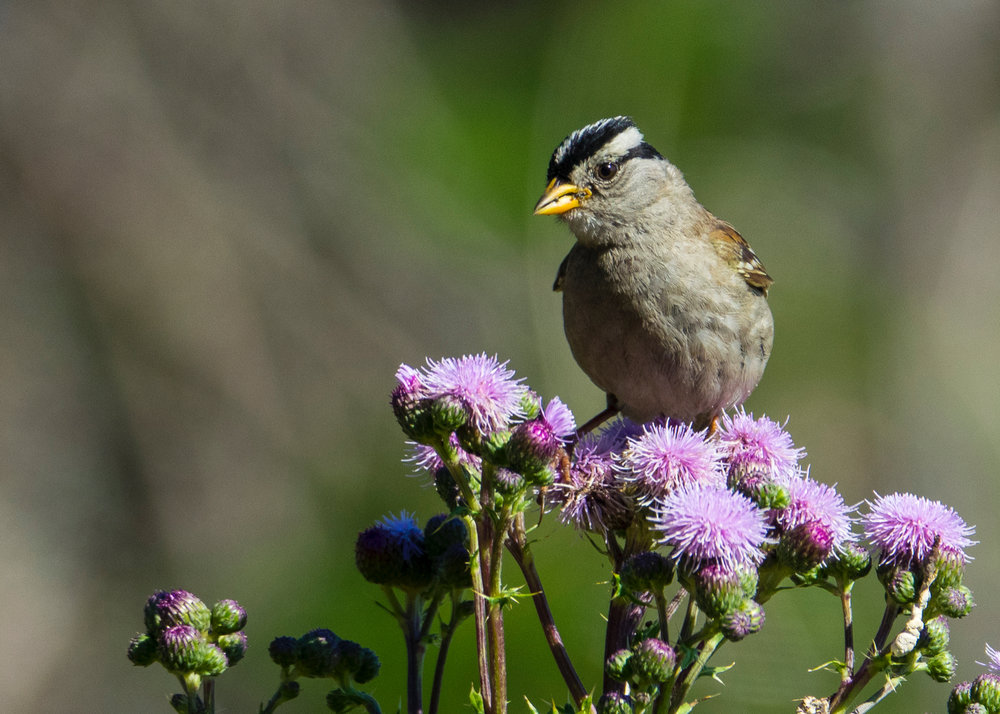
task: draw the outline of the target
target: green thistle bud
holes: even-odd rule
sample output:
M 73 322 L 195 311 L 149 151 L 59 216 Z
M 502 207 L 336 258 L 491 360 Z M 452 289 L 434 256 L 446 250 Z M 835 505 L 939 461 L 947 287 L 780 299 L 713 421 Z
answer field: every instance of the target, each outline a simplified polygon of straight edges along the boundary
M 696 602 L 709 619 L 716 619 L 723 616 L 739 607 L 746 597 L 743 583 L 740 573 L 725 566 L 717 564 L 711 564 L 701 568 L 694 576 L 694 591 Z
M 633 714 L 633 708 L 630 697 L 621 692 L 611 691 L 602 695 L 598 703 L 597 708 L 598 714 Z
M 966 681 L 957 685 L 950 694 L 947 704 L 947 710 L 948 714 L 962 714 L 966 711 L 966 707 L 972 702 L 971 691 L 972 681 Z
M 218 636 L 216 643 L 224 654 L 230 667 L 244 658 L 248 644 L 246 634 L 242 631 L 231 633 Z
M 127 655 L 130 661 L 137 666 L 148 666 L 157 661 L 157 641 L 146 633 L 141 633 L 135 635 L 131 640 L 128 649 Z
M 334 668 L 335 649 L 341 640 L 336 634 L 327 629 L 320 628 L 308 632 L 299 639 L 297 645 L 297 657 L 296 664 L 297 668 L 304 676 L 314 678 L 331 676 Z
M 932 592 L 939 592 L 961 585 L 964 574 L 964 568 L 965 564 L 963 554 L 959 552 L 946 551 L 941 552 L 935 563 L 937 571 L 932 587 Z
M 901 605 L 911 604 L 916 600 L 918 586 L 917 576 L 909 570 L 901 567 L 890 566 L 878 569 L 877 574 L 885 589 L 888 596 Z
M 765 613 L 763 607 L 754 600 L 744 600 L 739 607 L 723 617 L 720 624 L 724 635 L 731 641 L 739 641 L 749 635 L 760 631 L 765 621 Z
M 867 575 L 873 565 L 870 553 L 858 544 L 849 542 L 842 545 L 839 549 L 835 550 L 831 558 L 824 564 L 823 568 L 827 574 L 848 581 L 857 580 Z
M 971 701 L 979 703 L 983 705 L 991 712 L 996 712 L 1000 711 L 1000 675 L 992 672 L 987 672 L 975 678 L 972 682 L 970 691 Z
M 922 632 L 917 646 L 921 648 L 924 655 L 931 657 L 936 655 L 947 649 L 950 641 L 950 630 L 947 618 L 943 616 L 939 616 L 926 622 Z
M 950 681 L 954 675 L 957 663 L 955 658 L 950 651 L 945 650 L 930 658 L 927 662 L 927 672 L 935 681 L 944 683 Z
M 676 653 L 670 645 L 657 638 L 649 638 L 641 642 L 633 648 L 633 657 L 629 660 L 635 676 L 642 682 L 660 684 L 669 680 L 673 674 L 674 667 L 676 663 Z
M 790 567 L 797 573 L 805 573 L 819 565 L 833 552 L 833 533 L 817 521 L 798 525 L 782 535 L 777 548 L 777 554 L 781 562 Z
M 149 634 L 154 635 L 170 627 L 178 625 L 188 625 L 202 632 L 207 632 L 211 624 L 211 610 L 198 598 L 185 590 L 175 590 L 171 591 L 157 591 L 148 599 L 144 611 L 145 625 Z
M 432 401 L 430 405 L 430 414 L 434 430 L 437 434 L 446 436 L 458 430 L 468 422 L 469 416 L 467 408 L 460 398 L 449 395 L 444 395 Z
M 524 420 L 528 421 L 536 419 L 542 412 L 541 406 L 542 402 L 540 397 L 537 393 L 530 389 L 526 389 L 520 400 L 520 407 Z
M 972 702 L 963 710 L 963 714 L 993 714 L 991 713 L 997 710 L 990 710 L 985 706 L 977 702 Z
M 158 654 L 159 660 L 168 671 L 177 674 L 197 674 L 205 676 L 215 676 L 222 673 L 228 665 L 225 656 L 219 648 L 207 642 L 201 632 L 189 625 L 175 625 L 160 632 Z
M 247 613 L 237 601 L 230 599 L 218 601 L 213 607 L 211 613 L 211 624 L 212 632 L 217 635 L 223 635 L 237 632 L 245 627 L 247 619 Z
M 206 677 L 214 677 L 224 673 L 230 664 L 225 654 L 219 646 L 205 642 L 203 646 L 200 657 L 200 663 L 197 673 Z
M 632 651 L 625 649 L 621 649 L 609 656 L 605 662 L 605 671 L 609 677 L 621 682 L 626 682 L 633 676 L 633 670 L 630 663 L 633 655 Z
M 946 616 L 950 618 L 956 619 L 964 617 L 969 614 L 975 605 L 971 590 L 965 586 L 959 586 L 950 588 L 938 594 L 933 600 L 938 609 Z
M 269 644 L 268 651 L 270 657 L 274 663 L 284 668 L 292 667 L 298 661 L 298 639 L 288 636 L 281 636 L 276 638 Z
M 397 374 L 400 383 L 394 388 L 391 397 L 391 405 L 395 416 L 405 435 L 419 443 L 425 444 L 432 443 L 436 436 L 433 421 L 431 414 L 430 401 L 426 398 L 419 376 L 415 371 L 401 375 Z
M 633 555 L 627 559 L 622 568 L 620 575 L 623 587 L 630 592 L 637 593 L 641 592 L 660 593 L 672 581 L 674 572 L 673 563 L 670 559 L 655 551 L 645 551 Z

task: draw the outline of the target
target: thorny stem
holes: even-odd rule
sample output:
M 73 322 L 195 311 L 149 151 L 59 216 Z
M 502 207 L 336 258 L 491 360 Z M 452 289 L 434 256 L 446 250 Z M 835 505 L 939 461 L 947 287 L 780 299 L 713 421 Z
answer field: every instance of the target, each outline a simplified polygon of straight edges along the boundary
M 894 601 L 889 600 L 886 605 L 881 623 L 873 641 L 872 647 L 858 671 L 842 682 L 839 688 L 830 699 L 829 707 L 831 714 L 839 714 L 846 711 L 847 706 L 854 696 L 864 688 L 881 668 L 876 666 L 883 657 L 883 650 L 886 640 L 899 611 L 899 607 Z
M 510 528 L 507 543 L 507 548 L 520 568 L 532 598 L 545 637 L 560 672 L 575 702 L 579 706 L 588 694 L 570 659 L 555 622 L 526 537 L 523 514 L 518 514 Z
M 724 635 L 720 631 L 704 639 L 699 647 L 697 659 L 684 670 L 682 670 L 680 678 L 674 684 L 670 697 L 670 707 L 668 711 L 672 714 L 681 710 L 688 693 L 707 663 L 724 639 Z
M 853 580 L 843 585 L 840 595 L 844 620 L 844 643 L 845 647 L 844 662 L 844 667 L 841 674 L 841 678 L 842 682 L 849 680 L 850 676 L 854 669 L 855 659 L 852 606 L 852 598 Z

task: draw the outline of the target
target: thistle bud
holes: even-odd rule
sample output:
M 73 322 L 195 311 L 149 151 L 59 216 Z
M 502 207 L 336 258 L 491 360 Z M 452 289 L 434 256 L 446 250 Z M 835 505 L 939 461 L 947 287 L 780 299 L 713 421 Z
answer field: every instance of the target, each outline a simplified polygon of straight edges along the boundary
M 297 668 L 304 676 L 314 678 L 331 676 L 334 668 L 336 654 L 335 649 L 340 642 L 340 638 L 334 633 L 328 629 L 320 628 L 307 633 L 298 639 L 296 664 Z
M 633 555 L 626 560 L 622 568 L 620 575 L 623 587 L 630 592 L 642 592 L 659 593 L 672 581 L 674 570 L 672 561 L 659 553 L 652 551 L 645 551 Z
M 216 644 L 221 650 L 225 656 L 229 667 L 231 667 L 244 658 L 248 645 L 246 633 L 242 631 L 217 636 Z
M 952 691 L 949 696 L 947 704 L 947 710 L 948 714 L 962 714 L 966 711 L 966 707 L 972 702 L 971 691 L 972 681 L 966 681 L 957 685 Z
M 448 550 L 451 545 L 458 544 L 467 548 L 469 541 L 469 534 L 465 524 L 459 517 L 453 517 L 448 514 L 439 514 L 430 518 L 424 528 L 424 543 L 426 553 L 432 558 L 438 557 Z
M 832 557 L 827 560 L 823 567 L 827 574 L 849 581 L 857 580 L 867 575 L 873 565 L 870 553 L 861 546 L 853 542 L 847 542 L 833 552 Z
M 630 697 L 622 692 L 611 691 L 602 695 L 598 703 L 597 708 L 598 714 L 633 714 L 633 709 Z
M 296 662 L 298 658 L 298 639 L 288 636 L 280 636 L 271 641 L 268 647 L 268 653 L 273 662 L 281 667 L 285 668 L 293 666 Z
M 950 630 L 947 618 L 943 616 L 939 616 L 926 622 L 917 644 L 917 646 L 921 648 L 924 655 L 932 657 L 947 649 L 950 639 Z
M 818 521 L 813 521 L 798 525 L 782 535 L 777 548 L 777 554 L 782 563 L 790 567 L 798 573 L 804 573 L 819 565 L 830 555 L 833 550 L 834 539 L 831 531 Z
M 605 671 L 608 676 L 617 681 L 624 682 L 628 681 L 633 675 L 633 670 L 630 663 L 633 655 L 632 651 L 627 649 L 621 649 L 609 656 L 605 662 Z
M 201 632 L 189 625 L 176 625 L 167 628 L 160 633 L 158 655 L 160 661 L 166 669 L 172 673 L 184 675 L 195 674 L 206 676 L 216 676 L 224 671 L 228 665 L 225 656 L 219 648 L 207 642 Z
M 640 681 L 658 684 L 668 681 L 671 677 L 676 663 L 676 653 L 670 645 L 657 638 L 650 638 L 643 641 L 633 648 L 633 656 L 630 661 L 634 674 Z
M 916 574 L 906 568 L 895 566 L 886 566 L 878 569 L 877 574 L 887 593 L 898 605 L 905 605 L 913 603 L 916 599 L 918 586 Z
M 975 605 L 971 590 L 965 586 L 958 586 L 947 589 L 934 598 L 934 602 L 943 614 L 950 618 L 956 619 L 964 617 L 969 614 Z
M 247 616 L 246 610 L 236 601 L 231 599 L 224 599 L 215 604 L 211 612 L 211 626 L 213 634 L 222 635 L 238 632 L 246 626 Z
M 754 600 L 745 600 L 739 607 L 722 618 L 721 625 L 723 633 L 730 641 L 738 641 L 749 635 L 760 631 L 765 621 L 765 615 L 763 607 Z
M 734 570 L 722 565 L 713 563 L 702 567 L 694 575 L 694 591 L 696 603 L 705 613 L 707 618 L 714 619 L 722 617 L 739 607 L 746 597 L 742 580 L 739 573 Z
M 954 675 L 957 665 L 956 659 L 952 653 L 946 650 L 941 652 L 927 660 L 927 672 L 935 681 L 944 683 L 950 681 Z
M 178 625 L 188 625 L 202 632 L 207 632 L 211 624 L 211 612 L 201 600 L 189 592 L 181 590 L 157 591 L 147 600 L 144 612 L 145 625 L 149 634 L 154 635 L 170 627 Z
M 157 660 L 157 643 L 155 639 L 146 633 L 141 633 L 135 635 L 130 642 L 128 649 L 127 655 L 130 661 L 137 666 L 149 666 Z
M 467 408 L 460 398 L 450 395 L 442 395 L 430 403 L 430 416 L 435 432 L 440 435 L 448 435 L 460 429 L 468 422 L 469 416 Z
M 987 672 L 976 677 L 972 682 L 970 692 L 971 700 L 983 705 L 991 712 L 995 712 L 1000 711 L 1000 674 L 992 672 Z

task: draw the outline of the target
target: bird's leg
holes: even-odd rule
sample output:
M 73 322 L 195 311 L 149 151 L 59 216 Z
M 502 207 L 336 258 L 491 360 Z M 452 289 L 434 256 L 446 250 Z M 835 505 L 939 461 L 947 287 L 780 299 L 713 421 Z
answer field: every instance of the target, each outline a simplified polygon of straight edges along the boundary
M 615 416 L 621 411 L 621 407 L 616 396 L 609 393 L 607 395 L 607 404 L 606 408 L 593 417 L 575 431 L 574 443 L 583 436 L 592 431 L 609 419 Z

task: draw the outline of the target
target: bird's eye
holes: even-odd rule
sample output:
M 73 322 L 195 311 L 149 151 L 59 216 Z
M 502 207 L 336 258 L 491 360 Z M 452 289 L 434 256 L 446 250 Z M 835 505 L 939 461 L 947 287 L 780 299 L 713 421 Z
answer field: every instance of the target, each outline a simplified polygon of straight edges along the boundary
M 619 165 L 615 162 L 607 162 L 597 166 L 594 172 L 597 178 L 606 181 L 611 180 L 617 173 L 619 169 Z

